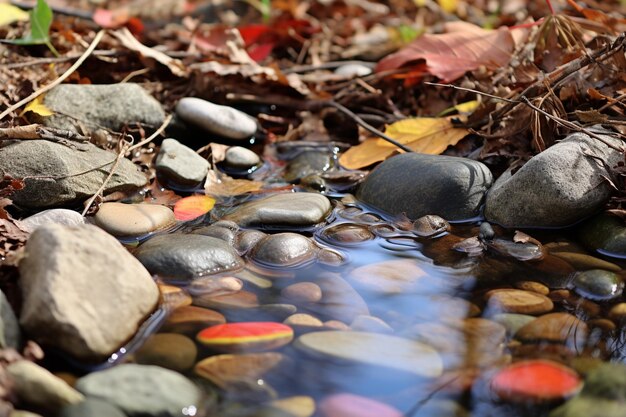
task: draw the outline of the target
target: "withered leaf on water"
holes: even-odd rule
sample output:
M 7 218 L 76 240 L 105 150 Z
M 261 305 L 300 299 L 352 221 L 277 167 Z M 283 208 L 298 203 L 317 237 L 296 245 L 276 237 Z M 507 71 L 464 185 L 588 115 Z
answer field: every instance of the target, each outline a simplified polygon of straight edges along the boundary
M 210 170 L 205 181 L 204 187 L 206 194 L 216 197 L 227 197 L 239 195 L 260 190 L 264 186 L 264 182 L 241 179 L 234 179 L 224 174 L 219 174 L 214 170 Z

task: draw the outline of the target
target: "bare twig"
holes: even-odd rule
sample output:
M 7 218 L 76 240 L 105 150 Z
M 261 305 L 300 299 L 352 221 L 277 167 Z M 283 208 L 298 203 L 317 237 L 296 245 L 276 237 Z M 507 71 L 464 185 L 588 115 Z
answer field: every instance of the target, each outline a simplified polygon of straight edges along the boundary
M 105 31 L 101 30 L 95 37 L 87 49 L 79 59 L 63 74 L 53 82 L 39 89 L 24 99 L 13 105 L 0 114 L 0 120 L 4 119 L 8 115 L 34 99 L 40 95 L 45 93 L 60 84 L 82 65 L 82 64 L 96 48 L 104 35 Z
M 0 66 L 9 69 L 13 69 L 26 67 L 31 66 L 55 63 L 60 63 L 73 60 L 81 57 L 83 53 L 79 54 L 69 54 L 64 56 L 56 57 L 37 58 L 22 62 L 11 63 L 5 64 L 0 64 Z M 119 55 L 120 53 L 119 51 L 109 50 L 94 50 L 91 55 L 101 57 L 107 57 Z
M 74 132 L 51 127 L 47 127 L 37 124 L 32 124 L 30 125 L 4 128 L 0 128 L 0 140 L 33 140 L 42 139 L 54 141 L 63 140 L 67 140 L 84 142 L 89 140 L 89 137 L 83 136 Z
M 104 190 L 107 184 L 111 179 L 114 174 L 117 167 L 126 154 L 152 141 L 163 132 L 170 122 L 172 118 L 172 115 L 168 115 L 160 127 L 150 136 L 137 144 L 131 146 L 129 142 L 126 142 L 120 146 L 120 149 L 116 158 L 113 162 L 108 175 L 101 186 L 87 202 L 81 216 L 84 217 L 95 200 Z

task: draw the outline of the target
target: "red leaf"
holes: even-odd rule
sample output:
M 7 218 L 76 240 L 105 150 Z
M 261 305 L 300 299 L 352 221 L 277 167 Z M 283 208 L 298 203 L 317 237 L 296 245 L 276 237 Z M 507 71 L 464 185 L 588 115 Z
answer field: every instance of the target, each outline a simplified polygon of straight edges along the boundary
M 268 33 L 272 32 L 272 28 L 266 25 L 250 25 L 242 27 L 238 29 L 247 47 L 255 43 L 264 35 Z
M 436 76 L 444 82 L 451 82 L 459 78 L 469 71 L 475 70 L 482 66 L 493 69 L 506 65 L 509 61 L 515 46 L 515 41 L 510 31 L 506 28 L 488 31 L 468 23 L 459 22 L 451 27 L 452 31 L 448 33 L 435 35 L 427 34 L 420 37 L 404 48 L 386 57 L 377 64 L 376 72 L 396 69 L 419 60 L 424 60 L 429 74 Z
M 249 55 L 254 61 L 259 62 L 263 60 L 270 55 L 275 45 L 272 41 L 268 43 L 265 43 L 257 45 L 254 45 L 248 48 L 247 51 Z
M 212 198 L 204 195 L 196 195 L 194 196 L 186 197 L 177 201 L 174 206 L 174 210 L 175 218 L 180 221 L 186 221 L 195 219 L 209 212 L 213 207 L 216 201 Z

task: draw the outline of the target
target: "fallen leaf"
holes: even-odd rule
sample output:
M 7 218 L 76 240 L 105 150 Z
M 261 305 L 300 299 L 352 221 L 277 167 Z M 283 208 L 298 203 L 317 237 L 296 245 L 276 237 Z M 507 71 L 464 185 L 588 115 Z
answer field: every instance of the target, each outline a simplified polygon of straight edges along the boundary
M 425 34 L 397 52 L 386 57 L 379 62 L 376 68 L 377 72 L 393 70 L 419 60 L 424 60 L 429 74 L 436 76 L 444 82 L 451 82 L 459 78 L 469 71 L 475 70 L 482 66 L 492 69 L 498 68 L 507 64 L 515 47 L 515 40 L 508 28 L 501 28 L 497 30 L 485 30 L 469 23 L 460 22 L 449 26 L 450 33 L 438 34 Z
M 226 197 L 239 195 L 260 190 L 264 184 L 263 182 L 241 179 L 234 179 L 224 174 L 217 174 L 215 170 L 210 170 L 204 183 L 205 192 L 209 195 L 217 197 Z
M 44 95 L 40 95 L 30 102 L 23 110 L 20 115 L 20 117 L 29 111 L 37 114 L 44 117 L 53 115 L 55 113 L 46 106 L 43 102 Z
M 452 127 L 451 118 L 447 118 L 414 118 L 402 120 L 389 125 L 385 132 L 390 137 L 407 146 L 415 152 L 429 154 L 440 154 L 449 146 L 454 145 L 469 133 L 468 129 Z M 368 139 L 361 144 L 351 148 L 341 155 L 339 161 L 344 168 L 351 169 L 359 169 L 384 160 L 393 154 L 399 151 L 394 145 L 382 139 Z
M 176 219 L 180 221 L 187 221 L 195 219 L 209 212 L 214 207 L 215 201 L 214 199 L 205 195 L 193 195 L 195 196 L 186 197 L 178 200 L 174 206 L 174 214 Z
M 111 33 L 125 46 L 125 47 L 138 53 L 145 57 L 153 59 L 164 65 L 175 75 L 181 77 L 187 77 L 189 74 L 188 70 L 181 60 L 170 57 L 162 52 L 144 45 L 137 40 L 128 28 L 124 27 Z
M 5 3 L 0 3 L 0 26 L 10 25 L 11 24 L 18 21 L 27 21 L 29 18 L 29 13 L 15 6 Z

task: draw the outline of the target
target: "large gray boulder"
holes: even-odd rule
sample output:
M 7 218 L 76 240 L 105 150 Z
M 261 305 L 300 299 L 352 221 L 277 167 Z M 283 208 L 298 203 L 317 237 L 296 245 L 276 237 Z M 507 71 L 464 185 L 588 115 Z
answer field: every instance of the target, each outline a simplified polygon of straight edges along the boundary
M 131 126 L 140 123 L 145 127 L 155 129 L 161 125 L 165 118 L 165 114 L 159 102 L 140 86 L 132 83 L 121 83 L 123 84 L 97 85 L 63 84 L 56 87 L 45 95 L 44 104 L 56 113 L 52 116 L 40 118 L 34 117 L 40 122 L 47 126 L 78 132 L 91 132 L 104 127 L 119 132 L 123 126 L 127 125 Z
M 492 182 L 492 174 L 484 164 L 473 160 L 449 156 L 406 153 L 388 159 L 371 172 L 358 190 L 357 197 L 364 202 L 394 215 L 404 214 L 413 220 L 428 214 L 438 215 L 448 220 L 465 220 L 478 216 L 486 193 Z
M 113 353 L 132 337 L 142 322 L 156 307 L 159 297 L 159 290 L 148 271 L 113 237 L 97 227 L 89 225 L 74 227 L 52 224 L 40 227 L 32 234 L 25 247 L 25 256 L 19 265 L 23 304 L 20 319 L 22 325 L 32 338 L 43 345 L 56 347 L 80 360 L 89 361 L 101 361 Z
M 565 227 L 577 222 L 599 210 L 609 200 L 612 190 L 605 178 L 611 178 L 611 170 L 624 160 L 624 151 L 616 150 L 597 139 L 582 133 L 575 133 L 531 159 L 523 167 L 513 174 L 508 170 L 496 182 L 488 194 L 485 209 L 485 216 L 488 221 L 507 227 Z M 594 132 L 601 135 L 603 139 L 619 149 L 626 149 L 622 141 L 609 135 L 610 131 L 602 128 L 593 128 Z
M 39 140 L 37 141 L 16 141 L 0 147 L 0 171 L 15 178 L 26 178 L 24 188 L 15 192 L 11 198 L 16 205 L 28 209 L 43 209 L 77 204 L 91 197 L 103 184 L 117 155 L 90 144 L 81 144 L 80 150 L 54 142 Z M 117 191 L 133 191 L 147 184 L 147 179 L 130 160 L 122 159 L 104 190 L 105 194 Z
M 187 415 L 194 415 L 194 411 L 200 408 L 201 392 L 192 382 L 182 375 L 176 372 L 155 366 L 128 364 L 123 364 L 107 370 L 93 373 L 79 379 L 75 387 L 89 398 L 100 398 L 120 408 L 128 417 L 177 417 Z

